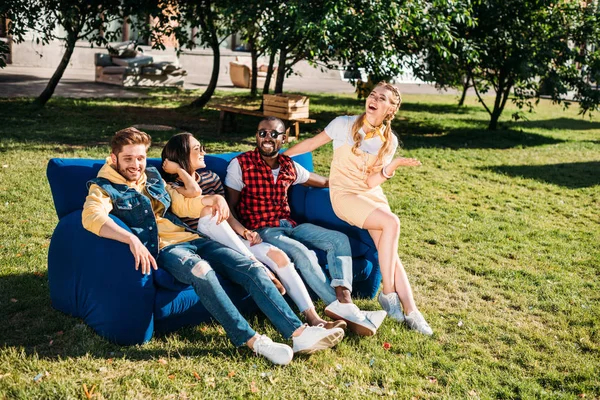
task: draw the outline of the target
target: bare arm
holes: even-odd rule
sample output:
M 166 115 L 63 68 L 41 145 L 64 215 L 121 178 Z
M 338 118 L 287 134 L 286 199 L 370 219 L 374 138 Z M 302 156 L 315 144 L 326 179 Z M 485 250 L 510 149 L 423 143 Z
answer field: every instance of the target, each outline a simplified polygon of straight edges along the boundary
M 189 173 L 182 168 L 178 163 L 165 159 L 162 166 L 164 171 L 169 174 L 177 174 L 180 180 L 183 182 L 184 186 L 183 188 L 175 185 L 172 185 L 177 192 L 181 194 L 185 197 L 190 198 L 196 197 L 202 194 L 202 191 L 198 184 Z
M 311 172 L 309 178 L 304 184 L 305 186 L 321 188 L 325 188 L 329 187 L 329 180 L 328 178 Z
M 388 179 L 388 178 L 384 176 L 383 170 L 385 170 L 385 174 L 391 177 L 395 174 L 396 169 L 403 166 L 409 167 L 410 166 L 420 166 L 421 162 L 416 159 L 410 158 L 398 157 L 394 159 L 387 165 L 373 173 L 367 178 L 366 182 L 368 187 L 372 188 L 380 185 Z
M 236 210 L 241 198 L 241 192 L 226 186 L 225 191 L 226 189 L 226 199 L 228 204 L 230 208 L 231 213 L 237 218 L 239 217 L 237 214 Z
M 292 156 L 305 153 L 310 152 L 323 145 L 330 142 L 332 139 L 327 135 L 325 131 L 323 131 L 315 136 L 311 138 L 305 140 L 293 146 L 285 151 L 284 154 L 291 157 Z
M 245 239 L 249 241 L 251 246 L 262 242 L 261 236 L 256 232 L 248 229 L 243 225 L 231 214 L 227 222 L 228 222 L 233 230 L 239 235 Z

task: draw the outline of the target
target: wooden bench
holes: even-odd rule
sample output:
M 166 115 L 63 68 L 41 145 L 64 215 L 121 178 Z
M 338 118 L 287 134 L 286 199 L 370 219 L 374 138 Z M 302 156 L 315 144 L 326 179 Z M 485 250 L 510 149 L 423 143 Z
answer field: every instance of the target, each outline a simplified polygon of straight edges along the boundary
M 270 115 L 258 110 L 253 110 L 217 104 L 209 106 L 220 111 L 220 115 L 218 127 L 218 133 L 221 134 L 224 132 L 226 122 L 228 122 L 232 129 L 236 129 L 235 118 L 236 114 L 248 115 L 260 117 L 266 117 Z M 316 120 L 308 118 L 296 118 L 288 119 L 277 116 L 279 118 L 283 121 L 286 127 L 286 133 L 289 140 L 290 136 L 290 129 L 293 125 L 293 132 L 296 140 L 298 140 L 300 131 L 299 126 L 300 123 L 315 123 Z

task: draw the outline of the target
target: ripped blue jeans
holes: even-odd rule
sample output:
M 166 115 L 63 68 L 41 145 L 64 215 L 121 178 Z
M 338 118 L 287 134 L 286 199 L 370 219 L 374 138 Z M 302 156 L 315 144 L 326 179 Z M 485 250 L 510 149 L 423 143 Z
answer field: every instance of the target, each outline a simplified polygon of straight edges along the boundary
M 192 285 L 202 304 L 221 325 L 234 345 L 241 346 L 254 336 L 255 332 L 233 304 L 216 277 L 216 273 L 242 286 L 251 296 L 261 310 L 284 337 L 291 338 L 293 332 L 302 324 L 267 275 L 262 265 L 254 262 L 247 257 L 210 239 L 200 238 L 191 241 L 168 246 L 161 250 L 157 260 L 158 266 L 168 271 L 180 282 Z
M 279 227 L 268 227 L 256 229 L 265 242 L 272 244 L 286 253 L 294 263 L 296 268 L 309 287 L 328 305 L 336 300 L 335 287 L 342 286 L 351 291 L 353 274 L 350 242 L 347 236 L 340 232 L 328 229 L 309 223 L 302 223 L 293 228 L 289 221 L 281 219 Z M 306 246 L 311 246 L 326 252 L 331 280 L 326 276 L 318 262 L 316 254 Z

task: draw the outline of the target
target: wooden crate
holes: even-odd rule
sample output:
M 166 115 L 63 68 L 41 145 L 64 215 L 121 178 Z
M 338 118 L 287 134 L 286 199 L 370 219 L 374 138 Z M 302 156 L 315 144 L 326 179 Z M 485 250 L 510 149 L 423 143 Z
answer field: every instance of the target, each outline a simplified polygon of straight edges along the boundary
M 263 105 L 264 115 L 273 116 L 287 120 L 292 119 L 305 118 L 309 118 L 309 99 L 307 96 L 283 94 L 271 95 L 265 94 L 263 97 Z

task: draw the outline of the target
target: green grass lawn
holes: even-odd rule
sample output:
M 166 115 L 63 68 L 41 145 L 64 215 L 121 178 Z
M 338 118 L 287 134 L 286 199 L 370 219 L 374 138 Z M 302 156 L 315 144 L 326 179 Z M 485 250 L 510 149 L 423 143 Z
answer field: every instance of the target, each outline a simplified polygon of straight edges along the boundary
M 600 398 L 600 123 L 544 101 L 526 120 L 509 121 L 510 106 L 498 132 L 486 132 L 487 115 L 474 100 L 458 109 L 455 96 L 407 95 L 394 126 L 404 145 L 401 154 L 422 160 L 423 167 L 401 170 L 383 187 L 402 224 L 399 251 L 409 275 L 418 305 L 436 333 L 430 339 L 387 320 L 375 337 L 360 338 L 351 334 L 336 348 L 308 357 L 299 357 L 286 367 L 276 367 L 245 349 L 234 349 L 219 326 L 207 324 L 156 337 L 143 346 L 121 347 L 105 341 L 79 320 L 51 308 L 47 277 L 47 248 L 57 220 L 44 170 L 51 157 L 106 157 L 108 141 L 115 131 L 133 124 L 159 124 L 193 132 L 212 152 L 252 149 L 256 117 L 239 117 L 237 133 L 217 136 L 218 111 L 186 108 L 194 93 L 154 90 L 150 99 L 52 99 L 43 111 L 29 107 L 26 99 L 0 99 L 0 386 L 0 398 L 85 398 L 83 386 L 94 389 L 92 399 L 205 398 L 374 398 L 387 395 L 404 398 Z M 363 104 L 352 97 L 311 94 L 311 115 L 318 123 L 304 126 L 303 138 L 324 128 L 335 115 L 360 113 Z M 330 146 L 315 153 L 316 171 L 327 175 L 332 152 Z M 150 131 L 155 142 L 149 156 L 159 157 L 161 146 L 175 131 Z M 251 323 L 260 332 L 282 339 L 263 318 L 250 317 Z M 240 95 L 218 93 L 214 102 L 248 102 Z M 362 309 L 379 309 L 375 300 L 359 300 Z

